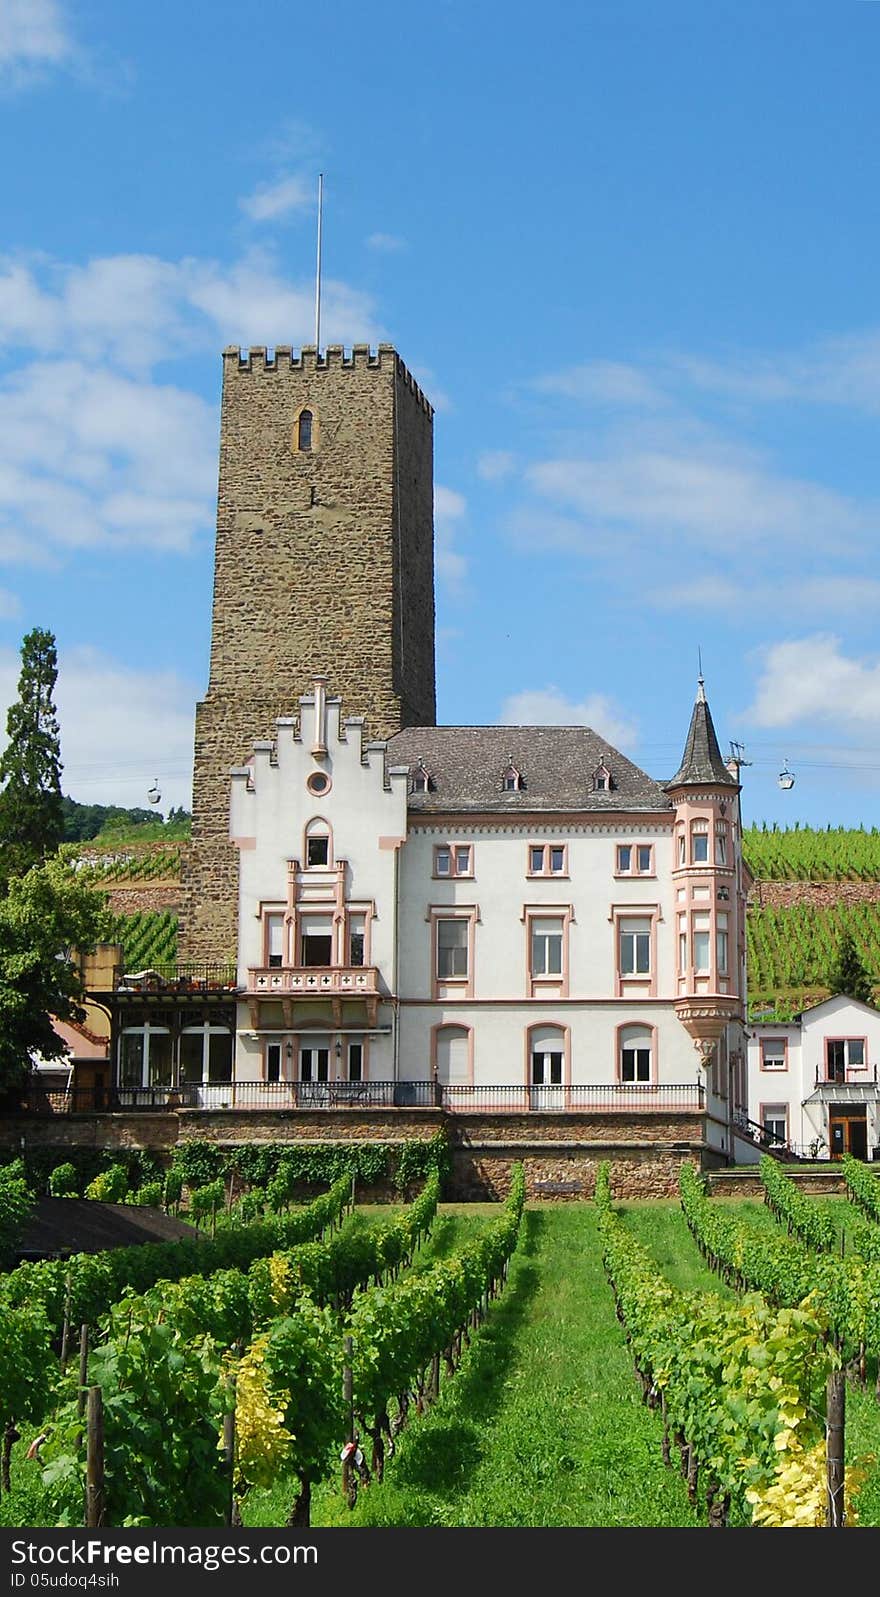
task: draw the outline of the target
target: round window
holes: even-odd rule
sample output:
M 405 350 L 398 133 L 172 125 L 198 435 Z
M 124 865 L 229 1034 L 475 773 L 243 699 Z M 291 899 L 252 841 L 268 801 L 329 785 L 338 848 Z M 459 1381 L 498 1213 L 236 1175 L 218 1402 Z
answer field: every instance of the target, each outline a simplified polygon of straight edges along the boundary
M 314 795 L 324 795 L 330 790 L 331 782 L 329 775 L 321 771 L 317 771 L 310 774 L 307 780 L 307 786 L 310 792 Z

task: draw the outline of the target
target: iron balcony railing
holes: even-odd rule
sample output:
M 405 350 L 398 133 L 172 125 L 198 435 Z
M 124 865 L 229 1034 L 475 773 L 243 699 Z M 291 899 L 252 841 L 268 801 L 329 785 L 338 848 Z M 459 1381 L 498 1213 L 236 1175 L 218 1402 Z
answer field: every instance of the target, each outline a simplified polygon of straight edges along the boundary
M 269 1110 L 433 1108 L 453 1113 L 496 1112 L 701 1113 L 705 1106 L 705 1091 L 700 1083 L 658 1085 L 617 1084 L 526 1086 L 522 1084 L 450 1085 L 429 1081 L 368 1081 L 359 1082 L 281 1082 L 237 1081 L 170 1086 L 54 1089 L 39 1085 L 30 1086 L 19 1105 L 23 1113 L 89 1113 L 174 1110 Z
M 172 994 L 176 993 L 219 991 L 228 993 L 237 991 L 237 974 L 236 965 L 198 962 L 168 964 L 160 963 L 134 972 L 117 966 L 114 972 L 113 985 L 115 992 Z

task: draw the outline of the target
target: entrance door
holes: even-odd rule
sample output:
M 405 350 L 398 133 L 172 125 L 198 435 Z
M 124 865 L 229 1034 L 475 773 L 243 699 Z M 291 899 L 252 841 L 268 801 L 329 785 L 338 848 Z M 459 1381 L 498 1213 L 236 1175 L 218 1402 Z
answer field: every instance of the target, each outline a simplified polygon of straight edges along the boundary
M 865 1108 L 851 1110 L 844 1112 L 831 1108 L 829 1114 L 829 1135 L 831 1159 L 840 1159 L 845 1152 L 860 1160 L 867 1160 L 867 1125 Z
M 302 1085 L 300 1101 L 304 1103 L 326 1103 L 329 1098 L 329 1047 L 308 1045 L 300 1048 L 300 1077 Z
M 563 1079 L 563 1053 L 561 1049 L 539 1044 L 532 1050 L 531 1071 L 530 1108 L 543 1109 L 564 1108 L 561 1090 Z

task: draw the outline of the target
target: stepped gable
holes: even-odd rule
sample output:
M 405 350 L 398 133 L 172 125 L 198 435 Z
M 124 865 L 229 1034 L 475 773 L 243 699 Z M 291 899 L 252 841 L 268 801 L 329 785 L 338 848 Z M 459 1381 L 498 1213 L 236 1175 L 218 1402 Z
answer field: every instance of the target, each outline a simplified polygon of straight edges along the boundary
M 671 805 L 664 788 L 589 728 L 582 726 L 432 726 L 407 728 L 387 740 L 386 767 L 424 765 L 431 779 L 431 791 L 410 793 L 408 803 L 411 812 L 473 812 L 522 813 L 566 811 L 598 813 L 641 812 L 669 812 Z M 502 773 L 512 765 L 523 776 L 520 790 L 503 791 Z M 611 790 L 597 790 L 594 786 L 595 773 L 603 766 L 610 772 Z
M 705 693 L 702 676 L 699 683 L 682 761 L 678 771 L 665 785 L 667 791 L 686 785 L 723 785 L 738 788 L 739 784 L 726 765 L 721 753 Z

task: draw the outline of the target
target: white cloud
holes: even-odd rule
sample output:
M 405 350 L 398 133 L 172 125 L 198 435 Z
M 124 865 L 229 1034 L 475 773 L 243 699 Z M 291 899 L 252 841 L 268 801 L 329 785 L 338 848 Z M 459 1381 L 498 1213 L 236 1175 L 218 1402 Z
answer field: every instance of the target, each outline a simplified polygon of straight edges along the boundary
M 733 545 L 756 545 L 767 539 L 790 541 L 802 549 L 806 545 L 852 544 L 870 536 L 875 539 L 880 521 L 880 506 L 863 505 L 811 481 L 775 474 L 755 453 L 721 448 L 694 454 L 636 447 L 603 457 L 549 460 L 530 467 L 526 474 L 528 482 L 541 495 L 555 503 L 577 511 L 586 519 L 582 537 L 587 548 L 596 523 L 616 528 L 636 528 L 653 539 L 660 535 L 678 545 L 683 537 L 699 542 L 728 540 Z
M 303 178 L 293 175 L 287 175 L 270 184 L 262 184 L 250 195 L 239 199 L 239 206 L 251 220 L 258 222 L 282 220 L 293 212 L 309 208 L 316 203 L 314 189 Z
M 642 369 L 628 363 L 598 360 L 590 362 L 555 373 L 548 374 L 535 379 L 532 385 L 537 391 L 614 407 L 654 408 L 666 404 L 666 397 L 653 381 Z
M 21 614 L 21 603 L 17 595 L 4 588 L 0 588 L 0 619 L 4 620 L 15 619 Z
M 82 267 L 39 260 L 6 259 L 0 266 L 0 344 L 12 349 L 86 357 L 92 364 L 103 359 L 141 373 L 146 366 L 201 350 L 213 353 L 229 343 L 269 345 L 309 343 L 314 337 L 314 283 L 293 284 L 280 273 L 273 251 L 252 249 L 231 266 L 194 258 L 171 262 L 153 256 L 125 255 L 94 259 Z M 370 296 L 331 278 L 322 287 L 323 342 L 377 344 L 383 337 Z
M 509 477 L 514 473 L 516 466 L 515 458 L 512 452 L 504 450 L 484 451 L 479 457 L 477 463 L 477 471 L 479 476 L 486 481 L 500 481 Z
M 785 728 L 800 723 L 826 722 L 837 728 L 866 732 L 874 736 L 880 731 L 880 661 L 848 657 L 842 652 L 840 639 L 832 634 L 819 633 L 804 638 L 773 644 L 761 651 L 762 668 L 752 705 L 739 719 L 763 727 Z
M 843 406 L 876 414 L 880 409 L 880 331 L 868 328 L 860 333 L 824 340 L 801 351 L 766 355 L 739 355 L 726 362 L 691 356 L 680 357 L 671 364 L 699 388 L 738 400 L 763 403 L 798 402 Z
M 194 720 L 197 687 L 171 671 L 150 672 L 128 668 L 90 646 L 59 652 L 59 673 L 54 696 L 60 723 L 63 791 L 81 802 L 145 807 L 147 790 L 157 778 L 162 794 L 161 810 L 165 814 L 172 805 L 190 807 Z M 5 730 L 7 706 L 17 697 L 20 656 L 9 649 L 0 651 L 0 727 Z
M 382 232 L 373 232 L 366 240 L 367 247 L 375 252 L 384 253 L 397 253 L 407 248 L 407 242 L 403 237 Z
M 216 472 L 216 420 L 211 406 L 195 395 L 169 385 L 140 383 L 125 375 L 71 361 L 27 366 L 0 383 L 0 540 L 7 538 L 6 556 L 44 559 L 55 551 L 88 546 L 143 544 L 151 548 L 186 550 L 199 531 L 210 527 Z
M 0 0 L 0 79 L 14 85 L 26 83 L 43 70 L 64 64 L 73 54 L 74 46 L 63 11 L 57 0 Z
M 588 726 L 605 738 L 612 746 L 622 749 L 632 746 L 636 739 L 636 727 L 622 713 L 606 695 L 596 693 L 579 702 L 569 701 L 557 687 L 551 685 L 541 690 L 523 690 L 505 699 L 500 713 L 500 725 L 531 725 Z
M 460 493 L 436 483 L 434 489 L 435 564 L 438 577 L 458 596 L 462 596 L 466 583 L 468 568 L 467 558 L 455 547 L 456 532 L 466 513 L 466 501 Z
M 666 610 L 682 608 L 693 608 L 701 610 L 731 609 L 745 597 L 745 590 L 742 585 L 718 575 L 708 575 L 690 580 L 686 579 L 672 585 L 656 589 L 647 597 L 655 607 Z

